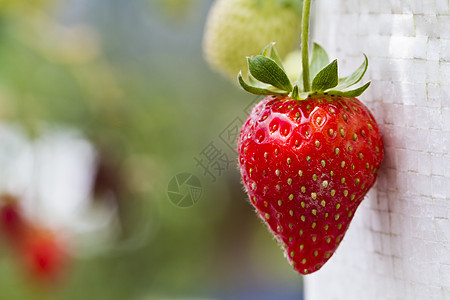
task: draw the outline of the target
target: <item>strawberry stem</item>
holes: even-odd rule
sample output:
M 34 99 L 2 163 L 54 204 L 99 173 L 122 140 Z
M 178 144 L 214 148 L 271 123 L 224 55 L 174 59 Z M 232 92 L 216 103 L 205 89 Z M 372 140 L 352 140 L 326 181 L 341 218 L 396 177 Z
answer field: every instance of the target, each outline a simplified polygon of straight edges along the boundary
M 311 0 L 303 0 L 302 21 L 302 39 L 301 43 L 302 55 L 303 79 L 304 92 L 308 92 L 311 90 L 309 66 L 309 34 L 310 18 L 310 14 Z

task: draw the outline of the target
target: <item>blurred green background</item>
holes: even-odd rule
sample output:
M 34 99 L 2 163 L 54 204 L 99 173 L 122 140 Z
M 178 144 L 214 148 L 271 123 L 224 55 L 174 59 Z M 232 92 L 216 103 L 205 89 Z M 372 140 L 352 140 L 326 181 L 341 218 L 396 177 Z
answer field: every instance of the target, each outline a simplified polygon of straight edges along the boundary
M 202 58 L 201 44 L 204 24 L 211 1 L 199 0 L 46 0 L 34 1 L 0 0 L 0 146 L 1 190 L 19 195 L 29 216 L 65 233 L 71 248 L 71 261 L 59 283 L 44 287 L 31 283 L 4 244 L 0 251 L 0 299 L 302 299 L 302 280 L 286 262 L 280 249 L 248 203 L 240 182 L 235 153 L 221 138 L 232 121 L 245 118 L 245 109 L 256 99 L 232 83 L 211 71 Z M 187 208 L 179 208 L 168 200 L 167 191 L 169 181 L 180 172 L 194 173 L 201 181 L 202 193 L 197 203 Z M 196 162 L 211 141 L 231 162 L 212 180 Z M 70 208 L 75 208 L 84 217 L 55 221 L 61 210 L 71 216 Z M 85 145 L 82 152 L 71 145 Z M 72 164 L 60 165 L 70 157 Z M 85 186 L 86 192 L 80 193 L 79 186 Z M 45 174 L 32 176 L 27 173 Z

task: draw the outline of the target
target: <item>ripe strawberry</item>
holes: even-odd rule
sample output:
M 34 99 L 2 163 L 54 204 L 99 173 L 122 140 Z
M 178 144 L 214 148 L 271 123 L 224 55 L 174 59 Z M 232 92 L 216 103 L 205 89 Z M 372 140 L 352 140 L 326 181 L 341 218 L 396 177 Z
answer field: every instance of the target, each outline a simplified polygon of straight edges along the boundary
M 42 283 L 46 282 L 51 283 L 58 279 L 66 269 L 66 265 L 69 260 L 69 258 L 66 246 L 58 237 L 56 233 L 35 224 L 26 219 L 18 203 L 18 199 L 13 196 L 4 194 L 0 196 L 1 203 L 0 210 L 0 232 L 9 247 L 18 257 L 28 273 L 33 279 Z
M 272 94 L 255 106 L 242 128 L 238 143 L 240 173 L 251 203 L 285 250 L 285 255 L 296 270 L 304 275 L 318 270 L 333 254 L 342 240 L 359 204 L 375 182 L 377 173 L 383 157 L 383 144 L 377 124 L 369 110 L 356 98 L 368 87 L 369 83 L 357 89 L 349 91 L 341 90 L 358 82 L 366 72 L 367 58 L 358 70 L 350 76 L 339 79 L 335 60 L 317 73 L 312 82 L 312 91 L 300 93 L 298 83 L 293 87 L 275 53 L 270 45 L 260 55 L 249 58 L 249 70 L 253 77 L 251 86 L 238 76 L 243 89 L 258 94 Z M 316 45 L 311 66 L 313 76 L 328 57 L 323 49 Z
M 300 77 L 301 65 L 301 51 L 299 50 L 294 50 L 287 54 L 284 60 L 283 61 L 283 65 L 286 73 L 291 81 L 295 81 Z
M 0 196 L 0 232 L 2 237 L 9 243 L 16 244 L 20 242 L 26 230 L 27 225 L 21 210 L 19 206 L 16 198 L 11 195 L 5 194 Z
M 206 24 L 203 43 L 204 57 L 213 69 L 234 80 L 237 73 L 246 67 L 245 55 L 257 52 L 271 41 L 275 41 L 282 58 L 297 45 L 297 41 L 300 36 L 300 0 L 216 0 L 210 10 Z
M 33 279 L 42 282 L 53 282 L 61 277 L 68 261 L 68 254 L 64 245 L 54 232 L 41 228 L 36 227 L 27 235 L 20 250 L 22 257 L 22 261 L 26 269 Z

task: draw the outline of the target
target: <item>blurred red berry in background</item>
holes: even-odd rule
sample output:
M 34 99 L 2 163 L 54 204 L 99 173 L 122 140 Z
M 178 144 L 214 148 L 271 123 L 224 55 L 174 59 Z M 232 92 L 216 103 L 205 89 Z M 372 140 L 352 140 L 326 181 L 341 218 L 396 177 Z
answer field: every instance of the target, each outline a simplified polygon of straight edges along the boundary
M 25 221 L 20 207 L 17 198 L 13 196 L 8 194 L 0 195 L 0 233 L 2 237 L 7 243 L 12 244 L 17 244 L 22 240 L 26 230 L 26 221 Z
M 56 233 L 44 228 L 33 228 L 26 236 L 23 244 L 20 250 L 20 254 L 26 270 L 33 279 L 42 282 L 54 283 L 56 281 L 60 280 L 66 269 L 69 258 L 66 245 L 57 235 Z
M 58 234 L 60 234 L 50 229 L 36 224 L 25 218 L 19 204 L 19 199 L 11 195 L 0 195 L 0 234 L 5 242 L 5 246 L 11 250 L 16 256 L 27 274 L 35 281 L 42 284 L 47 283 L 54 283 L 60 280 L 62 275 L 66 272 L 69 259 L 68 248 L 66 244 Z

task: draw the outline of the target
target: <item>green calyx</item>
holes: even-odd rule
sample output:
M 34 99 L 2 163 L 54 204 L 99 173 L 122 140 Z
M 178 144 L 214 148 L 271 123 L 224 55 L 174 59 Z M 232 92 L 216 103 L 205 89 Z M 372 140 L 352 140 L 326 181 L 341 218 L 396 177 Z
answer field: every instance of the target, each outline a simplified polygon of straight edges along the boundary
M 297 100 L 303 100 L 307 98 L 311 95 L 326 94 L 347 97 L 356 97 L 362 94 L 369 86 L 369 82 L 358 88 L 350 89 L 361 80 L 367 70 L 368 62 L 367 56 L 364 53 L 364 61 L 352 74 L 346 77 L 339 78 L 337 59 L 330 63 L 327 53 L 322 47 L 315 43 L 313 49 L 312 57 L 309 63 L 309 78 L 307 83 L 311 86 L 311 90 L 304 90 L 303 83 L 300 79 L 292 83 L 287 75 L 275 47 L 275 43 L 271 43 L 262 50 L 261 54 L 247 58 L 249 73 L 248 79 L 249 83 L 244 80 L 240 71 L 238 76 L 238 80 L 242 88 L 248 92 L 258 95 L 285 95 Z M 302 73 L 300 78 L 304 77 Z

